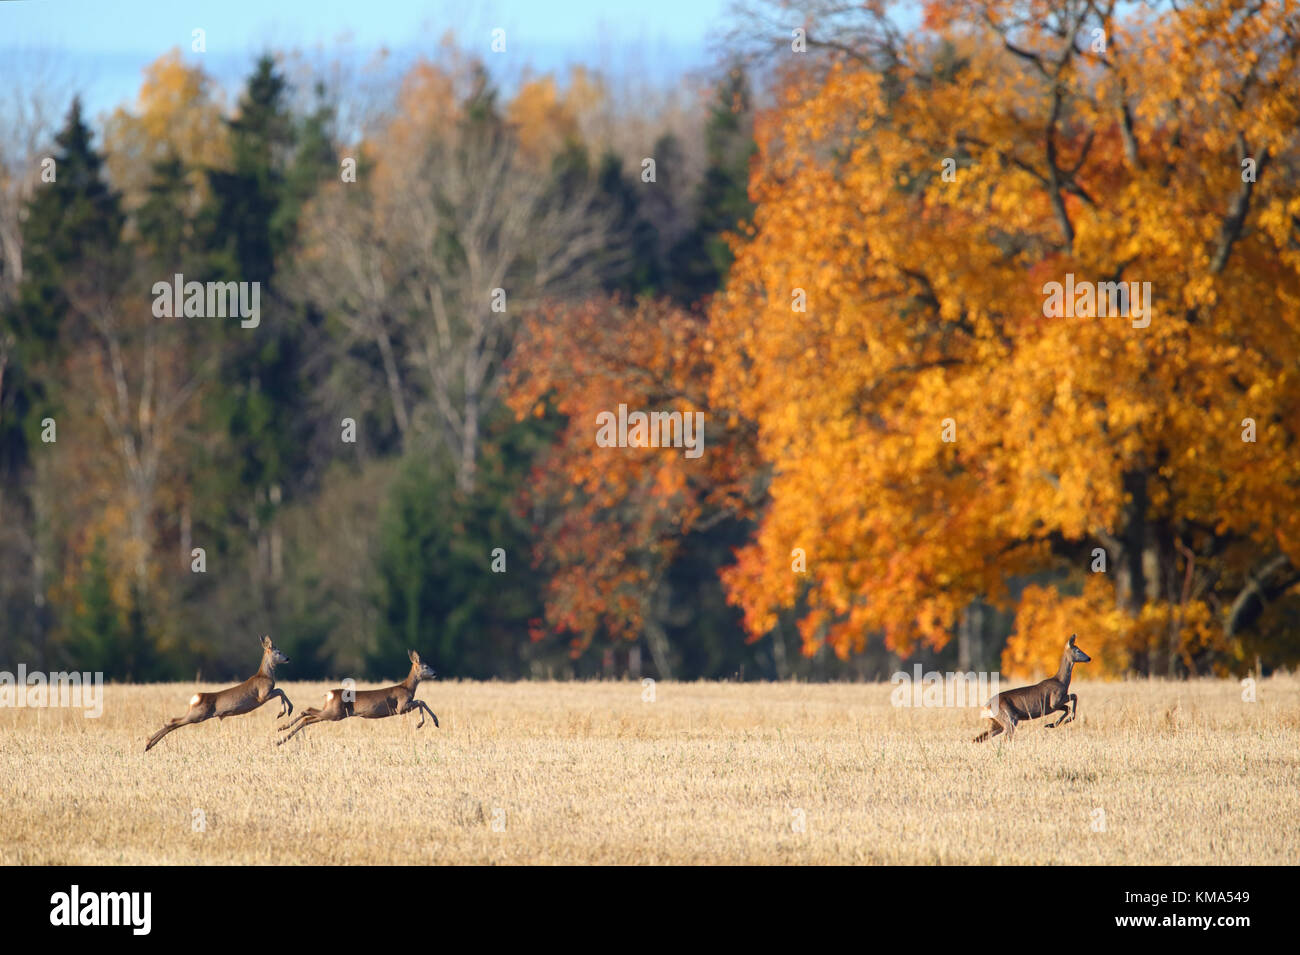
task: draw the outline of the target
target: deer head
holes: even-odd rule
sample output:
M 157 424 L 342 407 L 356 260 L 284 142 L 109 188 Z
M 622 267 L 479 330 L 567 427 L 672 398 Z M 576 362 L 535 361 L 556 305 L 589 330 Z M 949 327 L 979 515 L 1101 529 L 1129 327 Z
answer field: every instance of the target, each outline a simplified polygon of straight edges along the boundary
M 413 650 L 408 650 L 408 654 L 413 664 L 413 670 L 418 680 L 430 680 L 434 679 L 436 675 L 434 670 L 422 661 L 418 653 Z
M 268 635 L 261 636 L 261 644 L 264 650 L 264 654 L 270 656 L 270 662 L 272 666 L 290 662 L 289 658 L 275 646 Z
M 1076 640 L 1077 634 L 1072 634 L 1067 643 L 1066 651 L 1072 661 L 1077 662 L 1090 662 L 1092 658 L 1082 650 L 1076 646 Z

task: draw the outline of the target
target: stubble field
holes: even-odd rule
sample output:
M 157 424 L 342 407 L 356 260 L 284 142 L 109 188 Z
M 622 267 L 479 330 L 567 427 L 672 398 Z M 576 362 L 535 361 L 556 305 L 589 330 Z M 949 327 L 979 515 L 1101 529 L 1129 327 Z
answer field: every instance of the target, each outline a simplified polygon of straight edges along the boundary
M 639 683 L 425 683 L 419 692 L 442 721 L 416 731 L 416 715 L 320 724 L 276 748 L 276 700 L 246 716 L 181 728 L 145 754 L 144 740 L 204 685 L 106 686 L 103 716 L 90 720 L 74 709 L 0 709 L 0 862 L 34 864 L 556 863 L 1297 864 L 1300 855 L 1300 677 L 1261 680 L 1255 704 L 1245 702 L 1235 681 L 1076 683 L 1080 718 L 1055 730 L 1029 723 L 1012 742 L 970 743 L 983 724 L 976 709 L 892 707 L 889 685 L 658 683 L 651 703 Z M 326 684 L 281 683 L 297 709 L 320 704 Z

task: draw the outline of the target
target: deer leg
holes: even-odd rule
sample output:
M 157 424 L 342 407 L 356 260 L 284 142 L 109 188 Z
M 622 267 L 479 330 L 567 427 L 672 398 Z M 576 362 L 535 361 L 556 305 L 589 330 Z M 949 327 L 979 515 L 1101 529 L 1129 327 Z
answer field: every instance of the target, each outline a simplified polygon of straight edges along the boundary
M 1066 702 L 1062 701 L 1063 702 L 1048 712 L 1053 713 L 1060 711 L 1063 715 L 1054 722 L 1046 724 L 1046 728 L 1054 728 L 1062 723 L 1069 715 L 1070 709 Z
M 399 713 L 404 714 L 418 710 L 420 711 L 420 720 L 416 728 L 419 729 L 424 725 L 426 712 L 431 718 L 436 728 L 439 724 L 436 715 L 432 712 L 424 701 L 412 698 L 400 709 Z
M 299 714 L 300 715 L 287 723 L 276 728 L 279 733 L 290 729 L 302 720 L 310 716 L 320 714 L 318 709 L 309 707 Z
M 421 710 L 421 716 L 420 721 L 417 725 L 417 729 L 423 726 L 425 721 L 424 717 L 426 712 L 431 719 L 436 729 L 439 727 L 439 722 L 437 717 L 427 705 L 424 701 L 418 700 L 414 700 L 413 705 Z
M 308 726 L 326 719 L 318 712 L 310 712 L 303 714 L 300 718 L 302 721 L 298 727 L 290 732 L 281 739 L 277 741 L 277 746 L 281 745 Z
M 1068 716 L 1062 718 L 1059 722 L 1067 723 L 1073 721 L 1077 715 L 1077 694 L 1069 694 L 1066 698 L 1072 705 L 1068 714 Z
M 279 697 L 282 703 L 281 711 L 277 715 L 277 719 L 292 715 L 293 709 L 292 704 L 281 688 L 276 687 L 268 694 L 267 701 L 274 697 Z
M 1006 733 L 1007 741 L 1013 740 L 1017 724 L 1016 718 L 1010 713 L 1004 710 L 1000 715 Z
M 190 713 L 185 716 L 171 719 L 166 722 L 162 728 L 149 738 L 146 745 L 145 750 L 147 752 L 167 735 L 171 732 L 184 726 L 203 721 L 200 719 L 193 719 Z
M 1003 729 L 1000 723 L 995 719 L 990 719 L 990 728 L 986 730 L 972 740 L 977 743 L 985 741 L 1002 733 Z

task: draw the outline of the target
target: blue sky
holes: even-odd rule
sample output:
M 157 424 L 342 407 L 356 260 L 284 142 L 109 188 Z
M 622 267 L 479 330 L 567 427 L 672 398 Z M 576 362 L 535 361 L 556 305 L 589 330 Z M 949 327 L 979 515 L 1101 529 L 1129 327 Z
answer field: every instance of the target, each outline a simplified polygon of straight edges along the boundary
M 487 52 L 493 28 L 504 28 L 511 66 L 528 65 L 540 71 L 561 70 L 575 62 L 610 71 L 631 70 L 653 82 L 670 81 L 685 71 L 707 66 L 715 37 L 726 24 L 730 0 L 654 0 L 646 4 L 617 0 L 274 0 L 21 0 L 0 3 L 0 68 L 37 57 L 55 59 L 59 69 L 83 93 L 92 114 L 133 99 L 145 65 L 174 46 L 190 57 L 191 30 L 206 30 L 205 68 L 226 86 L 247 73 L 254 55 L 265 49 L 315 51 L 350 49 L 367 54 L 384 46 L 400 56 L 435 51 L 443 35 L 452 30 L 463 49 Z

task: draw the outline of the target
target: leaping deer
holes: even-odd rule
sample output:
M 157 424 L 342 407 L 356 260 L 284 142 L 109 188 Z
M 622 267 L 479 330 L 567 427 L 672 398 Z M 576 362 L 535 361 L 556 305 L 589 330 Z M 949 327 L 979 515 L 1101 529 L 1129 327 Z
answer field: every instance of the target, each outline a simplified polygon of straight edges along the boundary
M 289 662 L 289 658 L 274 646 L 269 636 L 262 636 L 263 656 L 257 673 L 239 685 L 221 691 L 206 693 L 195 693 L 189 701 L 189 709 L 185 715 L 170 720 L 148 740 L 145 749 L 146 753 L 166 735 L 182 726 L 202 722 L 214 716 L 220 719 L 252 711 L 276 696 L 283 703 L 278 718 L 293 714 L 293 706 L 283 691 L 274 686 L 274 670 L 276 665 Z
M 1063 723 L 1073 721 L 1077 713 L 1077 695 L 1068 692 L 1074 663 L 1090 662 L 1091 658 L 1075 645 L 1077 634 L 1072 634 L 1066 644 L 1056 676 L 1032 685 L 999 693 L 992 697 L 981 711 L 980 715 L 992 721 L 992 726 L 972 740 L 977 743 L 1006 732 L 1008 740 L 1013 738 L 1018 722 L 1036 719 L 1058 711 L 1064 714 L 1054 722 L 1046 724 L 1047 728 L 1053 728 Z
M 324 721 L 338 721 L 353 716 L 371 719 L 387 717 L 419 710 L 421 714 L 417 729 L 424 725 L 426 712 L 436 728 L 439 724 L 438 719 L 424 701 L 415 699 L 414 694 L 422 679 L 433 680 L 436 674 L 433 669 L 423 662 L 413 649 L 408 654 L 412 663 L 411 671 L 403 682 L 381 689 L 351 692 L 352 700 L 347 699 L 347 691 L 337 688 L 327 692 L 325 705 L 320 708 L 307 708 L 294 720 L 279 727 L 278 731 L 292 730 L 276 744 L 281 745 L 309 725 Z

